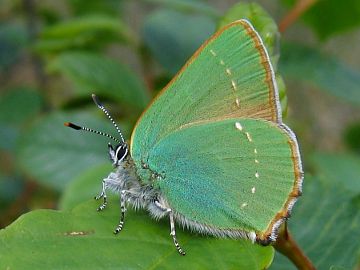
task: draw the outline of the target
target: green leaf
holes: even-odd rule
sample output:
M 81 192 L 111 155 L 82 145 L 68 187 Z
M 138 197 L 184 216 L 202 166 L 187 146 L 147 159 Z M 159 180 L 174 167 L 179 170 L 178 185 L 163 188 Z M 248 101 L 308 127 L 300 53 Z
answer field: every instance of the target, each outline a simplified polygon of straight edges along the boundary
M 356 155 L 336 153 L 332 154 L 328 153 L 315 153 L 312 157 L 312 165 L 313 165 L 317 175 L 321 175 L 325 179 L 331 179 L 334 183 L 338 183 L 342 186 L 348 190 L 348 197 L 359 195 L 360 193 L 360 183 L 359 179 L 360 173 L 360 157 Z
M 344 133 L 344 139 L 347 145 L 350 149 L 351 150 L 360 154 L 360 139 L 359 141 L 360 135 L 360 122 L 355 122 L 347 127 Z
M 1 127 L 0 132 L 0 149 L 9 151 L 14 149 L 19 133 L 19 127 L 14 126 L 10 124 L 4 123 L 0 123 Z
M 21 130 L 22 126 L 26 125 L 29 120 L 40 112 L 43 103 L 42 98 L 36 90 L 26 87 L 19 87 L 10 90 L 1 96 L 0 97 L 0 127 L 1 125 L 0 134 L 0 149 L 11 150 L 14 148 L 19 134 Z
M 210 6 L 206 3 L 202 1 L 186 0 L 144 0 L 142 1 L 152 3 L 156 4 L 159 4 L 163 7 L 176 10 L 185 13 L 193 13 L 202 14 L 210 17 L 217 18 L 219 17 L 219 12 L 215 9 Z
M 14 198 L 17 198 L 21 193 L 24 187 L 24 182 L 18 177 L 14 175 L 5 175 L 0 172 L 0 210 L 4 210 L 6 205 L 14 201 Z
M 211 36 L 215 29 L 215 24 L 213 20 L 206 16 L 193 14 L 186 14 L 169 10 L 159 10 L 146 17 L 144 24 L 142 34 L 145 44 L 155 58 L 169 73 L 174 74 L 178 71 L 202 43 Z
M 16 124 L 20 124 L 29 119 L 40 112 L 43 102 L 42 98 L 38 92 L 34 89 L 27 87 L 18 87 L 8 91 L 4 95 L 0 96 L 0 122 L 4 122 Z
M 69 210 L 73 208 L 80 203 L 85 201 L 92 197 L 99 195 L 102 183 L 102 179 L 108 176 L 110 172 L 114 170 L 109 161 L 105 164 L 94 166 L 80 174 L 80 175 L 72 180 L 66 188 L 62 196 L 59 204 L 59 208 L 65 210 Z
M 288 227 L 299 245 L 314 264 L 317 269 L 328 269 L 332 266 L 343 267 L 347 269 L 353 269 L 359 260 L 360 250 L 360 217 L 360 203 L 356 203 L 350 195 L 349 190 L 342 185 L 338 181 L 331 178 L 324 178 L 306 177 L 304 184 L 304 191 L 302 196 L 294 209 Z M 287 259 L 281 255 L 277 254 L 271 269 L 281 270 L 295 269 Z
M 310 26 L 311 26 L 320 39 L 324 40 L 334 35 L 350 30 L 354 29 L 360 25 L 360 2 L 357 0 L 349 0 L 345 1 L 331 0 L 321 1 L 317 1 L 303 16 L 304 21 Z M 295 0 L 283 0 L 285 3 L 294 5 Z M 322 13 L 325 16 L 321 16 Z
M 13 64 L 17 61 L 20 55 L 22 49 L 24 48 L 28 41 L 28 38 L 25 27 L 22 25 L 14 23 L 2 23 L 0 26 L 0 72 L 5 71 Z
M 349 270 L 347 268 L 339 266 L 332 266 L 328 269 L 331 270 Z
M 282 56 L 280 59 L 279 68 L 282 75 L 287 78 L 304 81 L 309 83 L 337 97 L 358 105 L 360 104 L 360 93 L 359 89 L 360 81 L 360 73 L 354 70 L 330 56 L 321 53 L 316 49 L 297 44 L 291 44 L 285 43 L 282 48 Z
M 278 87 L 279 97 L 281 107 L 282 111 L 282 116 L 285 118 L 287 116 L 288 108 L 288 101 L 286 93 L 286 86 L 283 79 L 281 75 L 277 74 L 276 75 L 276 82 Z
M 40 38 L 35 46 L 35 50 L 42 52 L 54 52 L 77 48 L 92 48 L 105 45 L 112 41 L 120 41 L 135 46 L 136 42 L 132 32 L 128 29 L 126 25 L 117 18 L 104 15 L 87 15 L 82 17 L 76 18 L 61 22 L 47 28 L 41 33 Z
M 110 122 L 105 119 L 98 119 L 94 115 L 87 113 L 54 113 L 42 119 L 30 128 L 27 132 L 23 134 L 17 146 L 17 162 L 22 169 L 29 174 L 37 181 L 58 190 L 63 190 L 71 180 L 77 177 L 84 171 L 90 167 L 108 162 L 108 152 L 107 148 L 108 138 L 101 136 L 96 136 L 90 133 L 82 133 L 66 127 L 62 123 L 69 121 L 80 124 L 83 124 L 94 129 L 112 133 L 117 136 Z
M 75 52 L 67 52 L 61 54 L 52 61 L 49 65 L 49 70 L 59 72 L 75 84 L 74 90 L 81 96 L 89 96 L 94 92 L 99 95 L 104 95 L 121 103 L 122 107 L 128 107 L 141 112 L 149 102 L 149 95 L 142 81 L 137 75 L 122 64 L 116 61 L 95 53 Z
M 89 1 L 87 0 L 69 0 L 67 1 L 70 5 L 71 9 L 76 15 L 81 14 L 90 14 L 94 13 L 99 14 L 99 13 L 104 14 L 118 15 L 122 8 L 122 3 L 125 1 L 113 0 Z
M 188 254 L 184 257 L 179 255 L 169 234 L 169 225 L 166 219 L 159 222 L 152 220 L 145 212 L 135 213 L 131 211 L 127 212 L 124 230 L 119 235 L 114 236 L 112 231 L 117 224 L 119 215 L 119 204 L 118 199 L 111 199 L 106 210 L 97 214 L 95 210 L 100 203 L 96 201 L 90 201 L 81 205 L 70 212 L 64 211 L 40 210 L 31 212 L 21 217 L 6 229 L 0 231 L 0 269 L 26 269 L 30 266 L 35 269 L 176 269 L 266 269 L 270 264 L 273 257 L 273 247 L 262 247 L 243 240 L 224 240 L 197 236 L 191 233 L 177 229 L 178 239 Z
M 241 19 L 246 19 L 250 21 L 253 25 L 255 29 L 261 37 L 268 51 L 272 63 L 276 72 L 277 67 L 277 63 L 280 55 L 279 48 L 279 39 L 280 35 L 277 26 L 275 22 L 272 18 L 261 6 L 256 3 L 240 3 L 242 2 L 236 4 L 228 10 L 218 24 L 218 28 L 224 27 L 226 25 L 234 21 Z

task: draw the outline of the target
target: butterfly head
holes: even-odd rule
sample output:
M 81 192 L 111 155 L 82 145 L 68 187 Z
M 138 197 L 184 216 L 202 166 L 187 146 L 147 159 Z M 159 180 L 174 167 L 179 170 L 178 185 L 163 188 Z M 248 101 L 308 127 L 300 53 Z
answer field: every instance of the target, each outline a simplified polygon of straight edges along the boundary
M 113 136 L 106 133 L 82 126 L 79 126 L 75 124 L 68 122 L 64 123 L 65 126 L 72 128 L 76 130 L 81 130 L 94 133 L 100 135 L 107 137 L 111 139 L 117 143 L 115 147 L 113 147 L 111 143 L 108 143 L 108 148 L 110 160 L 111 160 L 114 166 L 114 167 L 118 167 L 121 163 L 127 156 L 129 152 L 128 147 L 118 126 L 113 119 L 106 109 L 100 102 L 97 97 L 93 93 L 92 97 L 95 103 L 106 115 L 112 123 L 117 131 L 119 135 L 120 138 L 118 139 Z
M 109 155 L 110 159 L 115 167 L 118 167 L 123 160 L 127 157 L 128 153 L 128 148 L 126 143 L 119 144 L 115 147 L 112 146 L 111 143 L 108 143 Z

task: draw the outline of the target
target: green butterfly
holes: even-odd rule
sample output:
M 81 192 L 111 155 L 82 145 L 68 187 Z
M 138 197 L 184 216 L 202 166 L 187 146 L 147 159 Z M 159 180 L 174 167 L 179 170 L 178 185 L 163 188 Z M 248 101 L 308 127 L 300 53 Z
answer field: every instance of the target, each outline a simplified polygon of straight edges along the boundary
M 121 217 L 115 233 L 120 232 L 123 227 L 127 203 L 136 208 L 146 208 L 154 218 L 169 217 L 171 235 L 175 245 L 180 254 L 185 255 L 176 238 L 175 222 L 191 230 L 219 237 L 244 238 L 266 245 L 276 240 L 279 226 L 289 217 L 292 207 L 301 193 L 303 174 L 299 150 L 295 135 L 282 121 L 277 87 L 273 70 L 266 50 L 261 39 L 250 23 L 245 20 L 239 20 L 228 25 L 217 32 L 201 46 L 173 79 L 158 95 L 140 117 L 132 133 L 130 147 L 126 143 L 118 127 L 102 104 L 93 96 L 95 102 L 113 123 L 120 135 L 120 140 L 107 134 L 66 122 L 69 127 L 93 132 L 109 137 L 118 142 L 116 148 L 109 144 L 109 153 L 116 170 L 103 180 L 102 192 L 95 199 L 103 198 L 103 203 L 97 210 L 103 210 L 107 204 L 106 189 L 114 190 L 121 195 Z

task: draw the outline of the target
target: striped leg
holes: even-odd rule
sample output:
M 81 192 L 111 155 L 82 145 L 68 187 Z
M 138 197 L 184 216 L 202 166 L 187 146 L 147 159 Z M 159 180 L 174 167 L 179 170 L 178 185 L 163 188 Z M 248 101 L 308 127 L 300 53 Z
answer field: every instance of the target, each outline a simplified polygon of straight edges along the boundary
M 103 198 L 103 202 L 97 209 L 97 211 L 101 211 L 106 208 L 107 202 L 106 189 L 106 187 L 105 178 L 102 182 L 102 189 L 101 193 L 97 196 L 94 198 L 97 200 L 101 199 L 102 198 Z
M 121 192 L 120 203 L 121 209 L 121 213 L 120 220 L 118 225 L 114 231 L 114 234 L 117 234 L 122 230 L 124 222 L 126 209 L 126 197 L 125 195 L 126 191 L 124 190 L 122 191 Z
M 171 230 L 170 235 L 172 236 L 174 244 L 178 251 L 180 255 L 184 256 L 186 254 L 182 249 L 179 244 L 176 238 L 175 226 L 173 213 L 170 208 L 169 214 L 170 220 L 170 226 Z
M 173 213 L 171 209 L 166 207 L 167 206 L 162 205 L 159 201 L 155 201 L 155 205 L 161 210 L 169 213 L 170 221 L 170 228 L 171 230 L 170 235 L 172 236 L 174 244 L 177 249 L 179 253 L 179 254 L 184 256 L 186 254 L 182 249 L 179 244 L 176 237 L 175 226 Z

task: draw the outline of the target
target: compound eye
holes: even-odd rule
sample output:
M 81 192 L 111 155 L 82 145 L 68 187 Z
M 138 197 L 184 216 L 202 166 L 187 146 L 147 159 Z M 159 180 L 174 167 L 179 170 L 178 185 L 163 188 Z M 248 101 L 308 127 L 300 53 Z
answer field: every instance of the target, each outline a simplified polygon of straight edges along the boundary
M 125 144 L 121 144 L 123 145 L 118 145 L 116 149 L 116 153 L 117 163 L 118 164 L 125 158 L 128 152 L 127 145 Z

